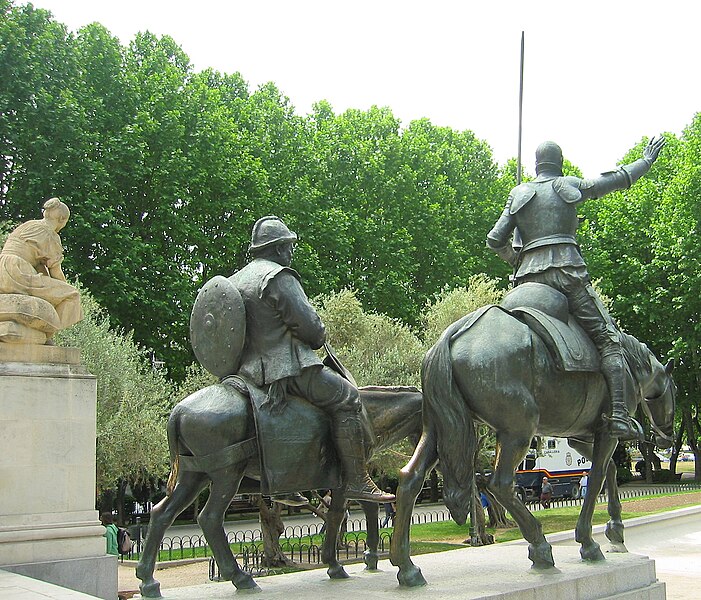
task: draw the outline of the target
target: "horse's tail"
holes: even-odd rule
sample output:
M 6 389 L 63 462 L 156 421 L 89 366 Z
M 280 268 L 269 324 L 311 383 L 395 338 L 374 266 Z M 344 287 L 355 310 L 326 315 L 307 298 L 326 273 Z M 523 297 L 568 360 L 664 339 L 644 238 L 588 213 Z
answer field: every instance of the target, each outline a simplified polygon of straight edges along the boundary
M 454 380 L 450 350 L 451 338 L 462 326 L 465 320 L 461 319 L 446 329 L 438 341 L 429 351 L 425 357 L 422 366 L 422 382 L 425 416 L 435 427 L 437 435 L 437 447 L 444 487 L 444 500 L 454 520 L 459 524 L 464 524 L 470 511 L 474 490 L 474 470 L 477 441 L 474 422 L 467 406 Z
M 167 427 L 167 434 L 169 451 L 171 468 L 166 487 L 166 494 L 170 497 L 176 485 L 179 473 L 178 445 L 179 423 L 179 415 L 177 410 L 173 410 L 168 420 Z

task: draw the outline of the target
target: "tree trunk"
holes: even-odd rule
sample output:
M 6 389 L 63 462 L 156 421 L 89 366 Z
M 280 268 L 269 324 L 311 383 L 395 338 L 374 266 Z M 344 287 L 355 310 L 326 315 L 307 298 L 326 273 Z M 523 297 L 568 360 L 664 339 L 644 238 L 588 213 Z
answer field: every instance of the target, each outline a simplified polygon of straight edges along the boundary
M 111 489 L 105 489 L 101 494 L 99 499 L 99 503 L 97 509 L 100 514 L 104 512 L 108 512 L 111 514 L 114 508 L 115 502 L 115 490 Z
M 679 454 L 683 443 L 685 426 L 684 425 L 684 416 L 682 413 L 682 422 L 677 432 L 670 456 L 670 472 L 674 474 L 676 473 L 676 465 Z
M 683 413 L 683 418 L 682 422 L 686 425 L 687 442 L 695 456 L 695 480 L 701 480 L 701 448 L 698 443 L 698 437 L 701 432 L 701 427 L 697 419 L 695 419 L 691 411 L 691 407 L 684 407 L 682 411 Z
M 281 516 L 282 504 L 269 502 L 261 496 L 257 496 L 256 503 L 260 512 L 260 518 L 264 551 L 264 556 L 262 561 L 262 565 L 268 567 L 273 567 L 292 566 L 294 563 L 284 555 L 280 547 L 279 539 L 285 528 Z
M 126 479 L 119 479 L 118 483 L 116 499 L 117 509 L 117 523 L 121 526 L 126 525 L 125 514 L 125 499 L 127 483 Z

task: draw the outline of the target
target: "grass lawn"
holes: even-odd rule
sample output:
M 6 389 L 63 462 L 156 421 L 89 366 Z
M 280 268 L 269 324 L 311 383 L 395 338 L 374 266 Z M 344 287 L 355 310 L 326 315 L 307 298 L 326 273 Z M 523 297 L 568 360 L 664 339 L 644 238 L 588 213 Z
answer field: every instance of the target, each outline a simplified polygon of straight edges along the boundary
M 676 473 L 695 473 L 695 461 L 688 461 L 682 462 L 678 461 L 676 464 Z M 669 464 L 670 463 L 666 463 L 668 469 Z M 663 467 L 666 465 L 663 463 Z
M 469 536 L 469 524 L 460 526 L 453 521 L 413 525 L 411 529 L 411 551 L 413 555 L 437 552 L 464 547 L 463 540 Z M 622 501 L 623 510 L 622 514 L 623 520 L 670 510 L 689 504 L 688 495 L 698 493 L 697 491 L 643 496 Z M 572 506 L 539 511 L 535 513 L 542 526 L 544 534 L 574 529 L 580 510 L 580 506 Z M 291 549 L 304 551 L 311 546 L 321 546 L 324 538 L 320 534 L 295 538 L 286 538 L 280 541 L 284 553 L 288 553 Z M 211 556 L 211 549 L 201 548 L 176 548 L 171 551 L 163 550 L 159 553 L 159 561 Z M 517 527 L 498 530 L 488 529 L 498 543 L 519 539 L 523 536 Z M 605 504 L 599 504 L 595 510 L 592 525 L 605 524 L 609 519 Z M 262 548 L 262 542 L 238 542 L 230 545 L 236 555 L 254 547 Z M 366 532 L 353 532 L 346 535 L 346 541 L 352 545 L 366 538 Z M 661 509 L 652 502 L 663 497 L 667 499 L 665 508 Z M 393 530 L 385 528 L 381 530 L 381 534 L 388 535 Z M 635 501 L 636 510 L 626 510 L 626 505 L 632 506 Z M 645 507 L 645 500 L 651 501 L 649 511 Z M 138 555 L 134 555 L 133 559 L 138 559 Z
M 451 545 L 453 549 L 465 546 L 460 541 L 468 536 L 469 525 L 459 526 L 452 521 L 426 524 L 412 526 L 411 534 L 412 554 L 444 550 L 446 544 Z M 651 505 L 649 511 L 644 508 L 645 500 L 651 500 L 660 499 L 660 495 L 651 495 L 622 500 L 622 516 L 624 520 L 656 513 L 664 512 L 688 505 L 688 495 L 698 493 L 696 490 L 691 492 L 680 492 L 664 495 L 665 498 L 678 498 L 677 503 L 673 500 L 663 509 Z M 542 526 L 544 535 L 574 529 L 580 510 L 580 506 L 554 508 L 534 513 Z M 497 543 L 510 541 L 523 538 L 517 526 L 509 529 L 487 529 L 494 536 Z M 593 525 L 605 524 L 609 519 L 605 504 L 598 504 L 595 510 L 592 521 Z M 642 509 L 634 510 L 626 510 L 626 506 L 634 502 L 639 507 L 643 505 Z M 434 542 L 441 547 L 434 550 L 430 549 Z

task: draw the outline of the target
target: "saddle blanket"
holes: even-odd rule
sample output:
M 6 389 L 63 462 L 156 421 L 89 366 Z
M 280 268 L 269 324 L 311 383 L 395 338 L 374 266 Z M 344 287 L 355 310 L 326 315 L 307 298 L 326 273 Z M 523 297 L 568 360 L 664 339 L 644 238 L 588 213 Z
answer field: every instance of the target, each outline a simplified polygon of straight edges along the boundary
M 334 489 L 341 486 L 341 467 L 335 451 L 330 419 L 324 412 L 305 400 L 288 394 L 286 403 L 280 411 L 272 414 L 266 402 L 267 396 L 264 391 L 249 385 L 260 452 L 261 474 L 261 492 L 267 495 L 319 489 Z
M 523 322 L 541 339 L 549 351 L 558 369 L 570 372 L 600 372 L 600 358 L 597 350 L 593 343 L 573 317 L 566 323 L 538 309 L 526 306 L 508 309 L 494 305 L 486 305 L 463 318 L 462 326 L 453 334 L 451 341 L 457 338 L 470 328 L 490 310 L 495 309 L 502 310 Z

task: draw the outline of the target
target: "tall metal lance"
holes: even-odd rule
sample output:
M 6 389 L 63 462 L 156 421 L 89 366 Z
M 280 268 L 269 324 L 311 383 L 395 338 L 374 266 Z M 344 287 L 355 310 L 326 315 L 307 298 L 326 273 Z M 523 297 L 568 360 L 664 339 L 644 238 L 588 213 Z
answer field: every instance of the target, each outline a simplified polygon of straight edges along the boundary
M 518 131 L 517 171 L 517 185 L 520 185 L 522 181 L 522 133 L 523 111 L 524 65 L 525 33 L 523 30 L 521 36 L 520 68 L 519 87 L 519 108 Z M 512 246 L 517 253 L 519 253 L 523 245 L 519 229 L 515 228 L 513 233 Z M 512 282 L 515 281 L 517 266 L 515 266 L 512 277 Z
M 523 111 L 523 94 L 524 72 L 524 64 L 525 32 L 522 30 L 521 38 L 520 61 L 520 73 L 519 96 L 519 110 L 518 133 L 517 173 L 517 185 L 522 183 L 522 133 Z

